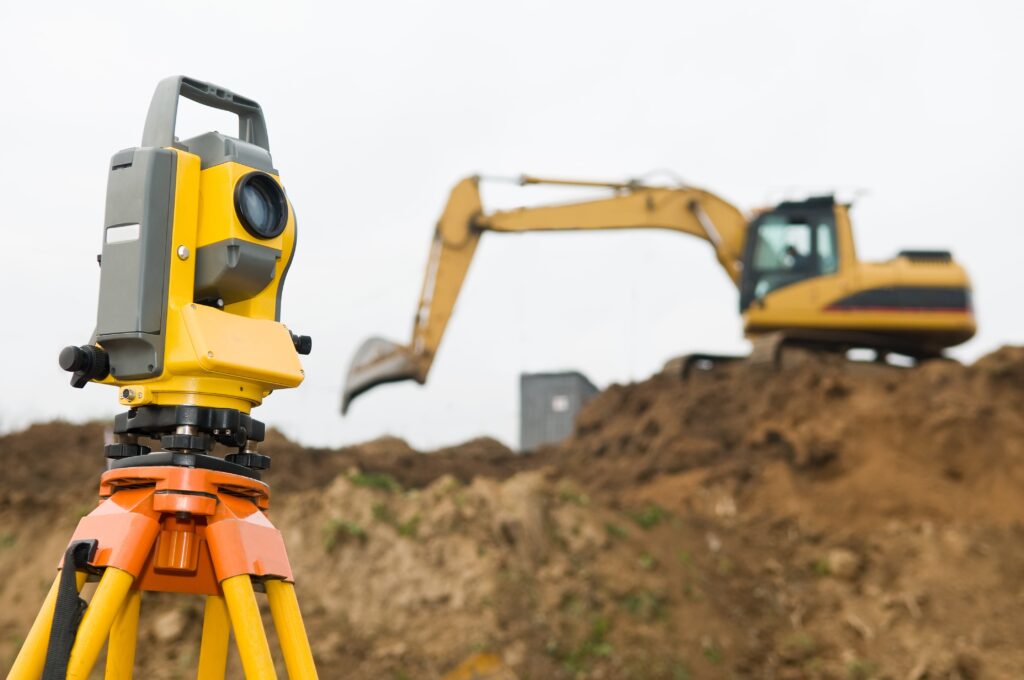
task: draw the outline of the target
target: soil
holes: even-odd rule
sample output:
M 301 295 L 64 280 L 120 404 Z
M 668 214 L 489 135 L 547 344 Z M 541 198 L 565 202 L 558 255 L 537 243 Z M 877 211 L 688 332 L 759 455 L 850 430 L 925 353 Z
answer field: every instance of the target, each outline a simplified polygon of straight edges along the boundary
M 800 678 L 929 680 L 1024 677 L 1024 441 L 1024 348 L 1006 347 L 969 366 L 939 360 L 908 369 L 795 354 L 778 370 L 736 362 L 683 378 L 665 372 L 641 383 L 610 387 L 587 404 L 569 441 L 521 456 L 488 438 L 425 454 L 390 438 L 337 450 L 305 449 L 272 432 L 262 449 L 275 460 L 266 477 L 274 489 L 270 517 L 285 535 L 322 679 L 438 679 L 475 653 L 502 659 L 506 676 L 523 680 L 570 679 Z M 50 423 L 0 438 L 0 569 L 0 664 L 9 665 L 53 575 L 53 567 L 79 517 L 94 507 L 105 426 Z M 194 677 L 202 602 L 190 596 L 146 595 L 136 672 L 152 680 Z M 229 676 L 242 677 L 235 658 Z

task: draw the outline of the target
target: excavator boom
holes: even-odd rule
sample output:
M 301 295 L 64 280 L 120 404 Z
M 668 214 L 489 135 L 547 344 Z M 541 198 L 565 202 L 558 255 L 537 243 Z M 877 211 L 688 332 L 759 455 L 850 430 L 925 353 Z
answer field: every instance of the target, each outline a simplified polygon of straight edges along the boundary
M 693 235 L 711 242 L 718 259 L 734 282 L 739 284 L 746 220 L 738 209 L 710 192 L 690 187 L 659 187 L 633 183 L 613 183 L 547 179 L 525 176 L 519 181 L 526 185 L 543 184 L 604 188 L 614 191 L 611 197 L 556 205 L 484 212 L 479 191 L 480 178 L 470 176 L 455 185 L 435 230 L 422 290 L 413 325 L 412 341 L 405 346 L 377 337 L 365 341 L 353 357 L 342 395 L 342 412 L 346 413 L 353 399 L 378 385 L 408 380 L 424 383 L 442 339 L 481 236 L 484 231 L 515 232 L 619 229 L 668 229 Z

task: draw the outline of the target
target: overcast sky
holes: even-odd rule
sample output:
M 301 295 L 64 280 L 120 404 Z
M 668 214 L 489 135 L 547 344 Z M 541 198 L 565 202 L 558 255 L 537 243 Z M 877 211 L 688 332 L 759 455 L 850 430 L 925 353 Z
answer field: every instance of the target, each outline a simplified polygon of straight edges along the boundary
M 950 248 L 974 279 L 980 333 L 953 354 L 968 361 L 1005 343 L 1024 343 L 1024 226 L 1021 214 L 1024 101 L 1024 4 L 1017 2 L 583 2 L 518 1 L 312 3 L 246 2 L 203 2 L 3 3 L 0 7 L 3 253 L 4 332 L 0 337 L 0 429 L 49 418 L 107 418 L 120 409 L 112 388 L 96 385 L 74 391 L 55 362 L 61 346 L 86 342 L 94 326 L 107 162 L 114 151 L 139 144 L 150 96 L 159 78 L 180 73 L 220 84 L 260 102 L 267 117 L 273 156 L 299 217 L 298 251 L 287 281 L 282 321 L 315 339 L 302 387 L 272 395 L 256 416 L 307 443 L 339 445 L 393 433 L 420 447 L 435 447 L 486 434 L 516 444 L 519 372 L 578 368 L 600 386 L 647 377 L 671 357 L 694 350 L 744 351 L 735 290 L 703 241 L 668 233 L 485 235 L 427 385 L 384 386 L 359 398 L 345 420 L 338 415 L 340 387 L 352 352 L 369 334 L 407 341 L 435 221 L 454 182 L 471 173 L 623 179 L 665 167 L 747 209 L 786 196 L 833 189 L 857 198 L 853 215 L 860 256 L 883 260 L 904 247 Z M 484 190 L 490 208 L 539 203 L 567 193 L 497 185 Z M 187 108 L 178 124 L 181 137 L 215 128 L 232 131 L 221 116 Z

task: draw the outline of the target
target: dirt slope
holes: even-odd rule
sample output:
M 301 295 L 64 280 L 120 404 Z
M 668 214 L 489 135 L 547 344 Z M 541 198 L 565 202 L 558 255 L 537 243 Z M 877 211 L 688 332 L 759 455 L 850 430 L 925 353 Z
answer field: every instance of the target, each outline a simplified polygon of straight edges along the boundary
M 724 366 L 685 381 L 666 375 L 604 391 L 582 412 L 575 436 L 561 446 L 518 457 L 490 439 L 424 455 L 393 438 L 339 450 L 306 450 L 274 434 L 264 449 L 274 455 L 272 518 L 286 536 L 322 678 L 437 678 L 476 651 L 501 655 L 520 678 L 667 678 L 1024 678 L 1024 524 L 1024 348 L 1005 348 L 974 364 L 934 363 L 910 370 L 805 358 L 776 372 L 743 365 Z M 0 438 L 0 566 L 8 576 L 0 585 L 0 664 L 12 659 L 78 516 L 90 509 L 101 464 L 102 427 L 52 423 Z M 144 604 L 140 667 L 151 680 L 193 677 L 202 602 L 186 597 L 149 596 Z

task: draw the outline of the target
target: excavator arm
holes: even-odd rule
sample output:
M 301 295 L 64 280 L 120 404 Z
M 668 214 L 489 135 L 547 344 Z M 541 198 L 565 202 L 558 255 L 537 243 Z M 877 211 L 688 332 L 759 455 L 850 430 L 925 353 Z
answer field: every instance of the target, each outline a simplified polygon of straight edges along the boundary
M 613 190 L 614 194 L 607 198 L 549 206 L 531 207 L 485 213 L 482 208 L 478 177 L 469 177 L 455 186 L 435 230 L 423 286 L 415 318 L 411 344 L 403 346 L 378 337 L 367 340 L 353 356 L 343 393 L 342 410 L 344 414 L 354 398 L 380 384 L 408 380 L 424 383 L 440 344 L 480 238 L 484 231 L 517 232 L 627 229 L 668 229 L 693 235 L 711 242 L 717 258 L 733 281 L 739 283 L 747 220 L 738 209 L 710 192 L 690 187 L 657 187 L 631 183 L 609 183 L 521 178 L 521 184 L 537 184 L 599 187 Z

